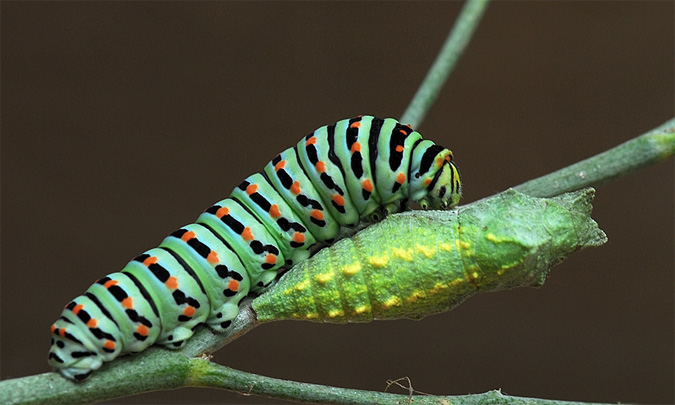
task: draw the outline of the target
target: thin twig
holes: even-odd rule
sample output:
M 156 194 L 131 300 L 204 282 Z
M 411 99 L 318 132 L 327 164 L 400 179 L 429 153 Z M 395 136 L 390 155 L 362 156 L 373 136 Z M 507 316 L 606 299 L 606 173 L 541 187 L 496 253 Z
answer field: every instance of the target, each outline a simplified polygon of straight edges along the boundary
M 401 118 L 401 122 L 408 124 L 415 128 L 419 127 L 444 84 L 469 42 L 490 0 L 468 0 L 462 9 L 456 23 L 450 32 L 440 52 Z
M 525 194 L 538 197 L 549 197 L 586 187 L 596 187 L 625 176 L 638 170 L 670 158 L 675 152 L 675 117 L 656 128 L 644 134 L 599 154 L 559 170 L 516 186 L 515 189 Z

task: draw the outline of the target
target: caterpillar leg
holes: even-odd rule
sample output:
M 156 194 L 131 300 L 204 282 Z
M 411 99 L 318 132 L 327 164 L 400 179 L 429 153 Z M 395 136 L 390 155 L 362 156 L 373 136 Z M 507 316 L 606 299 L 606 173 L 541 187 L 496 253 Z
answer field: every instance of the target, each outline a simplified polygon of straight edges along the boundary
M 381 211 L 384 216 L 385 217 L 392 214 L 404 211 L 408 209 L 408 199 L 400 200 L 391 202 L 386 204 L 382 207 Z
M 239 306 L 238 302 L 231 301 L 224 304 L 217 310 L 215 315 L 208 319 L 206 323 L 210 328 L 219 333 L 224 332 L 231 324 L 233 319 L 238 315 L 239 311 Z

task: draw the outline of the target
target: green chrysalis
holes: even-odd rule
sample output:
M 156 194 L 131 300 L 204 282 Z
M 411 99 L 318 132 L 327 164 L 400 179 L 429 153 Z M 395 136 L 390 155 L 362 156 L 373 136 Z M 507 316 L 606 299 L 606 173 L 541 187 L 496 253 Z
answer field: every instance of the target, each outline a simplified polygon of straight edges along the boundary
M 604 244 L 607 238 L 590 217 L 593 189 L 587 189 L 552 198 L 535 198 L 510 190 L 495 197 L 449 211 L 408 212 L 391 216 L 384 221 L 317 253 L 314 257 L 291 270 L 275 285 L 252 302 L 259 321 L 294 319 L 339 323 L 352 322 L 366 322 L 376 319 L 419 318 L 451 309 L 476 292 L 501 290 L 523 286 L 542 286 L 550 268 L 579 248 Z

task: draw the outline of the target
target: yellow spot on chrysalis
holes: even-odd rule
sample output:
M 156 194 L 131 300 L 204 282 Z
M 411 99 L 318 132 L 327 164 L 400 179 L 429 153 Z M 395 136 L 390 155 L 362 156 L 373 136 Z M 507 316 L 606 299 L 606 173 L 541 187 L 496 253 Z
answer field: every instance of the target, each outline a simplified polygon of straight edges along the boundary
M 427 295 L 434 295 L 442 292 L 448 289 L 448 287 L 446 284 L 439 282 L 434 285 L 434 287 L 427 292 Z
M 465 257 L 470 257 L 474 256 L 475 253 L 470 242 L 465 242 L 457 240 L 455 242 L 457 249 L 461 251 L 461 254 Z
M 341 270 L 346 276 L 352 276 L 358 273 L 361 269 L 361 263 L 359 262 L 355 262 L 355 263 L 348 265 L 343 266 Z
M 297 291 L 301 291 L 308 287 L 309 285 L 309 280 L 305 280 L 301 282 L 297 284 L 296 284 L 295 288 Z
M 413 259 L 413 250 L 411 249 L 391 248 L 391 250 L 394 256 L 406 261 L 412 261 Z
M 438 245 L 441 250 L 449 252 L 453 250 L 453 245 L 449 243 L 442 243 Z
M 456 287 L 464 283 L 466 281 L 462 278 L 457 278 L 449 283 L 450 287 Z
M 368 263 L 373 266 L 379 268 L 385 267 L 388 264 L 389 260 L 389 256 L 385 255 L 381 256 L 372 256 L 368 258 Z
M 323 273 L 316 275 L 316 277 L 315 278 L 318 283 L 323 284 L 329 281 L 333 278 L 334 274 L 332 272 L 330 273 Z
M 319 317 L 317 313 L 312 312 L 312 313 L 299 314 L 297 313 L 295 314 L 295 318 L 298 319 L 306 319 L 310 320 L 314 319 L 318 319 Z
M 431 258 L 436 254 L 436 250 L 435 247 L 428 247 L 423 245 L 417 244 L 416 243 L 416 248 L 418 252 L 422 253 L 426 258 Z
M 426 295 L 424 291 L 419 289 L 414 291 L 413 291 L 411 295 L 410 296 L 406 298 L 406 302 L 411 303 L 416 301 L 419 299 L 425 298 Z
M 365 305 L 361 306 L 354 308 L 354 313 L 357 314 L 362 314 L 368 312 L 370 312 L 371 308 L 369 305 Z
M 472 245 L 471 244 L 470 242 L 462 241 L 459 242 L 461 248 L 464 249 L 470 249 Z
M 396 296 L 392 296 L 384 302 L 382 306 L 384 309 L 388 309 L 394 306 L 400 306 L 401 302 L 400 298 Z
M 327 313 L 327 314 L 329 318 L 343 317 L 344 316 L 344 312 L 341 310 L 333 310 Z
M 513 241 L 507 237 L 499 237 L 492 233 L 488 233 L 485 237 L 486 240 L 495 243 L 503 243 Z

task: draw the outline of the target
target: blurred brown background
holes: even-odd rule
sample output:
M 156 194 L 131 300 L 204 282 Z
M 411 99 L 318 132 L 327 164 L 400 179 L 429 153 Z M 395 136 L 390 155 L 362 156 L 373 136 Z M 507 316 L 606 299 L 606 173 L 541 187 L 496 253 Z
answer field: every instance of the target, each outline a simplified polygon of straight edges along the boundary
M 47 372 L 48 329 L 68 300 L 83 292 L 97 278 L 120 269 L 135 255 L 158 244 L 166 234 L 187 223 L 279 152 L 316 127 L 358 114 L 399 117 L 431 64 L 460 8 L 460 2 L 296 3 L 2 2 L 2 379 Z M 582 251 L 554 269 L 545 287 L 477 296 L 451 312 L 416 321 L 377 322 L 363 325 L 330 325 L 290 322 L 262 326 L 217 353 L 214 361 L 239 369 L 293 380 L 382 391 L 386 380 L 409 376 L 415 389 L 434 394 L 471 394 L 497 388 L 514 395 L 584 401 L 670 403 L 674 400 L 674 262 L 674 167 L 672 159 L 599 189 L 593 214 L 610 239 L 604 247 Z M 453 150 L 464 179 L 466 203 L 583 159 L 649 130 L 674 116 L 674 2 L 497 2 L 491 5 L 471 44 L 419 131 Z M 122 402 L 264 402 L 259 398 L 212 390 L 184 389 L 136 396 Z

